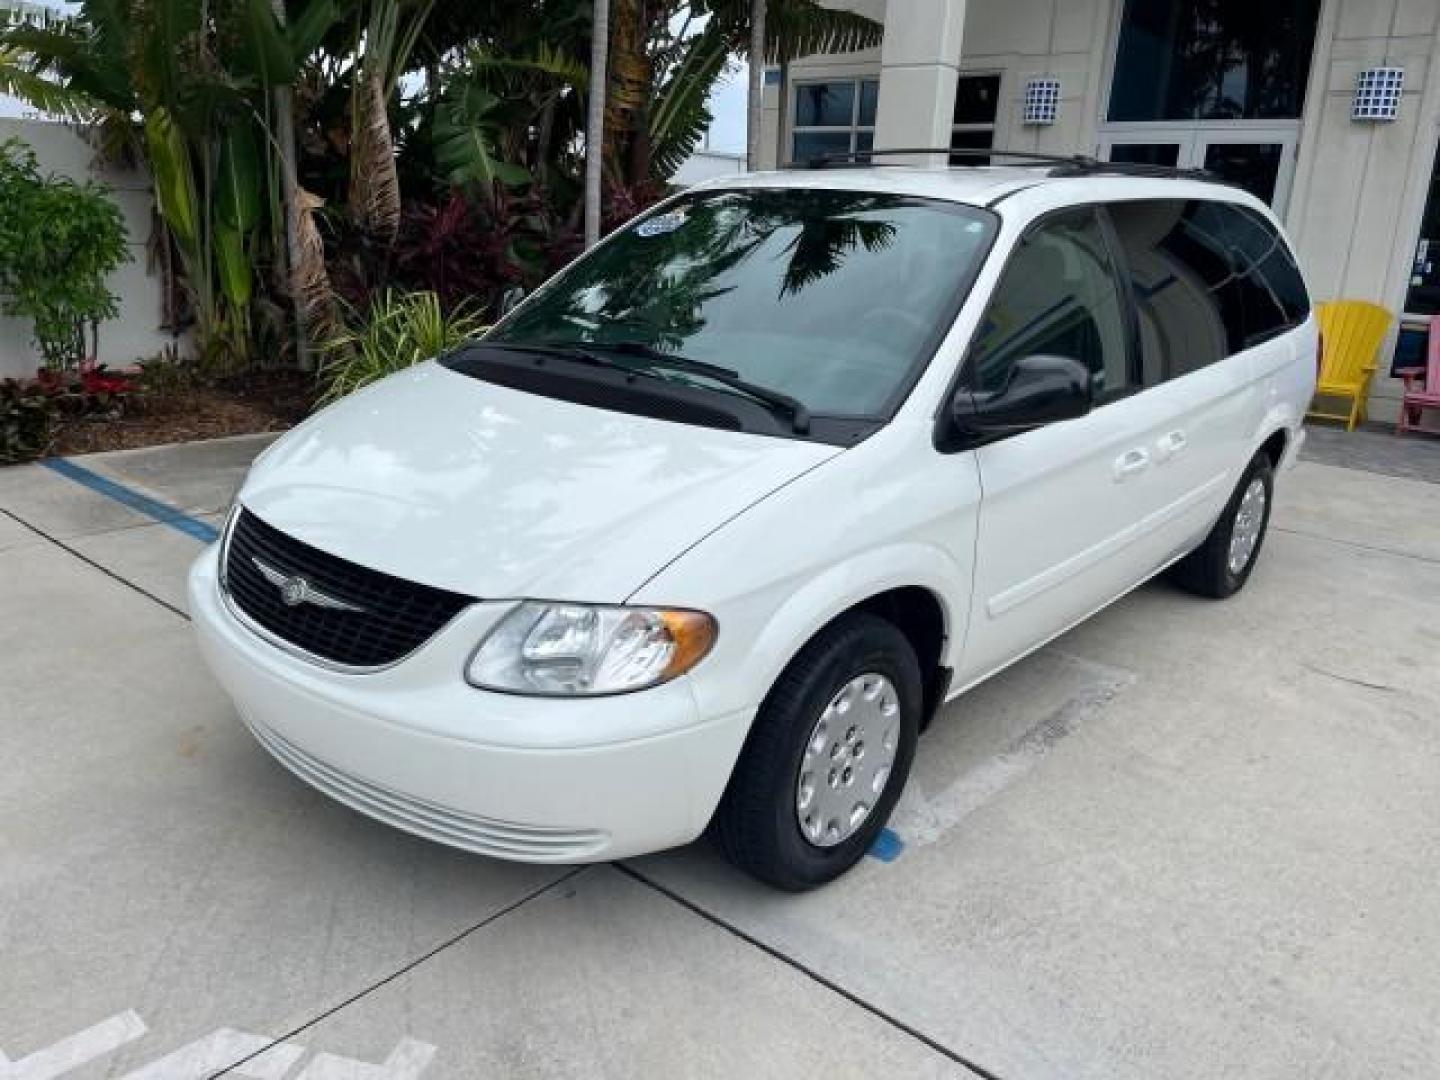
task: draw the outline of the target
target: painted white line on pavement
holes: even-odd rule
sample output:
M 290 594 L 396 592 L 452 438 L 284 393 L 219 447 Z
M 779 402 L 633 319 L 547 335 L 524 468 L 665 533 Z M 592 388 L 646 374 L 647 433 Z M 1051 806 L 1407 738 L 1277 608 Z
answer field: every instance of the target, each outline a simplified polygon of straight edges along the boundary
M 427 1066 L 436 1052 L 436 1047 L 430 1044 L 402 1037 L 383 1063 L 376 1065 L 327 1053 L 318 1054 L 301 1074 L 299 1080 L 416 1080 Z
M 128 1074 L 123 1080 L 201 1080 L 250 1055 L 258 1055 L 233 1068 L 235 1073 L 253 1080 L 281 1080 L 304 1052 L 304 1048 L 283 1042 L 269 1049 L 271 1039 L 229 1028 L 222 1028 Z
M 1052 748 L 1087 720 L 1104 709 L 1124 689 L 1138 681 L 1135 672 L 1052 650 L 1050 657 L 1077 671 L 1083 683 L 1061 708 L 1042 718 L 998 753 L 970 769 L 942 789 L 929 793 L 913 774 L 892 816 L 890 825 L 910 845 L 923 846 L 934 842 L 1037 766 Z
M 133 1010 L 127 1010 L 12 1063 L 0 1050 L 0 1080 L 49 1080 L 108 1053 L 146 1033 L 147 1026 Z
M 269 1038 L 230 1028 L 221 1028 L 129 1073 L 121 1080 L 202 1080 L 223 1071 L 252 1080 L 282 1080 L 305 1054 L 305 1047 L 289 1042 L 273 1044 Z M 101 1057 L 146 1034 L 148 1028 L 136 1012 L 130 1009 L 13 1062 L 0 1050 L 0 1080 L 51 1080 Z M 318 1053 L 296 1080 L 417 1080 L 438 1051 L 435 1045 L 403 1037 L 383 1062 L 374 1064 L 327 1052 Z

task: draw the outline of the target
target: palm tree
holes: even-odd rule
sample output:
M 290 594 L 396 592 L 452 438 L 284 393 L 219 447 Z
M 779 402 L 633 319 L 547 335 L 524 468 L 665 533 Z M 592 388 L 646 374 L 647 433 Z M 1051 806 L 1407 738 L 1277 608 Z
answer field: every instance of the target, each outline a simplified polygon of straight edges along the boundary
M 760 140 L 763 115 L 763 67 L 762 58 L 766 55 L 765 32 L 766 0 L 752 0 L 751 15 L 750 62 L 748 72 L 747 113 L 747 170 L 754 171 L 759 168 L 760 156 Z
M 605 120 L 609 39 L 609 0 L 594 0 L 589 94 L 587 112 L 584 202 L 584 244 L 587 249 L 598 243 L 601 221 L 602 173 L 605 142 Z
M 15 25 L 0 31 L 0 48 L 31 82 L 16 87 L 27 100 L 43 109 L 46 101 L 71 101 L 70 113 L 97 131 L 103 154 L 147 163 L 165 235 L 163 250 L 178 254 L 203 356 L 225 366 L 248 357 L 254 267 L 262 251 L 272 257 L 284 218 L 272 139 L 272 90 L 293 83 L 302 63 L 337 18 L 330 0 L 312 0 L 296 7 L 294 21 L 284 26 L 267 4 L 234 5 L 213 12 L 207 0 L 82 0 L 76 15 L 45 25 Z
M 433 0 L 424 0 L 403 16 L 401 0 L 371 0 L 362 44 L 357 42 L 358 66 L 352 84 L 350 170 L 348 201 L 352 220 L 366 236 L 387 249 L 394 244 L 399 228 L 401 201 L 394 138 L 390 124 L 389 104 L 433 5 Z
M 606 117 L 606 166 L 618 186 L 634 189 L 647 183 L 664 185 L 695 148 L 711 120 L 706 101 L 732 55 L 743 55 L 750 60 L 751 163 L 758 161 L 759 113 L 765 59 L 812 53 L 852 51 L 877 45 L 883 36 L 883 26 L 858 14 L 826 8 L 813 0 L 614 0 Z M 690 34 L 689 27 L 704 20 L 702 28 Z M 678 33 L 670 29 L 678 20 L 682 27 Z
M 7 95 L 23 101 L 43 113 L 73 120 L 82 119 L 89 103 L 86 97 L 31 71 L 27 53 L 21 48 L 4 40 L 11 27 L 20 25 L 22 21 L 18 15 L 0 8 L 0 95 Z M 50 26 L 51 19 L 41 25 Z

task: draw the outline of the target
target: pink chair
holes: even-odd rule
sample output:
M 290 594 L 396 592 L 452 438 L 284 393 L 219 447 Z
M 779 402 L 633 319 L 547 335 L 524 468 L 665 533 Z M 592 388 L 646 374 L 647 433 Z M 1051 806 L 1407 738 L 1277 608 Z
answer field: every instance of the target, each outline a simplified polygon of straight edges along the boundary
M 1425 409 L 1440 410 L 1440 314 L 1431 317 L 1428 338 L 1427 367 L 1397 369 L 1396 373 L 1403 377 L 1405 386 L 1402 399 L 1397 434 L 1413 430 L 1440 435 L 1440 429 L 1422 426 L 1420 422 Z

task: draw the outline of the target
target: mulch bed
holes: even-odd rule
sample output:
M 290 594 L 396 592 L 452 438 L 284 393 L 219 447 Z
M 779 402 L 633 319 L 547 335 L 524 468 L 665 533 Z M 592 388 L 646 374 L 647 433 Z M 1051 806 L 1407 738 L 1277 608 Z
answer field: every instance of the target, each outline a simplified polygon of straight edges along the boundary
M 50 454 L 64 456 L 288 429 L 304 419 L 312 409 L 317 392 L 314 376 L 290 371 L 259 373 L 161 392 L 150 391 L 129 400 L 120 418 L 88 417 L 66 420 L 60 428 Z

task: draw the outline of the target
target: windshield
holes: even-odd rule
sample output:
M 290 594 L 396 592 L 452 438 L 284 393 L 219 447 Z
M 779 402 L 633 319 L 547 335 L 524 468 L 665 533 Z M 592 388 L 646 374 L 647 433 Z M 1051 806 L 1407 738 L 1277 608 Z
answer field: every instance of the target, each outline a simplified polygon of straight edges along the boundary
M 748 384 L 792 397 L 813 414 L 879 418 L 896 408 L 956 313 L 994 234 L 993 215 L 977 208 L 901 195 L 831 190 L 751 189 L 694 194 L 640 220 L 561 273 L 488 335 L 485 342 L 519 345 L 629 346 L 619 359 L 646 368 L 645 350 L 723 367 Z M 656 365 L 666 377 L 698 386 L 708 385 L 703 371 Z

